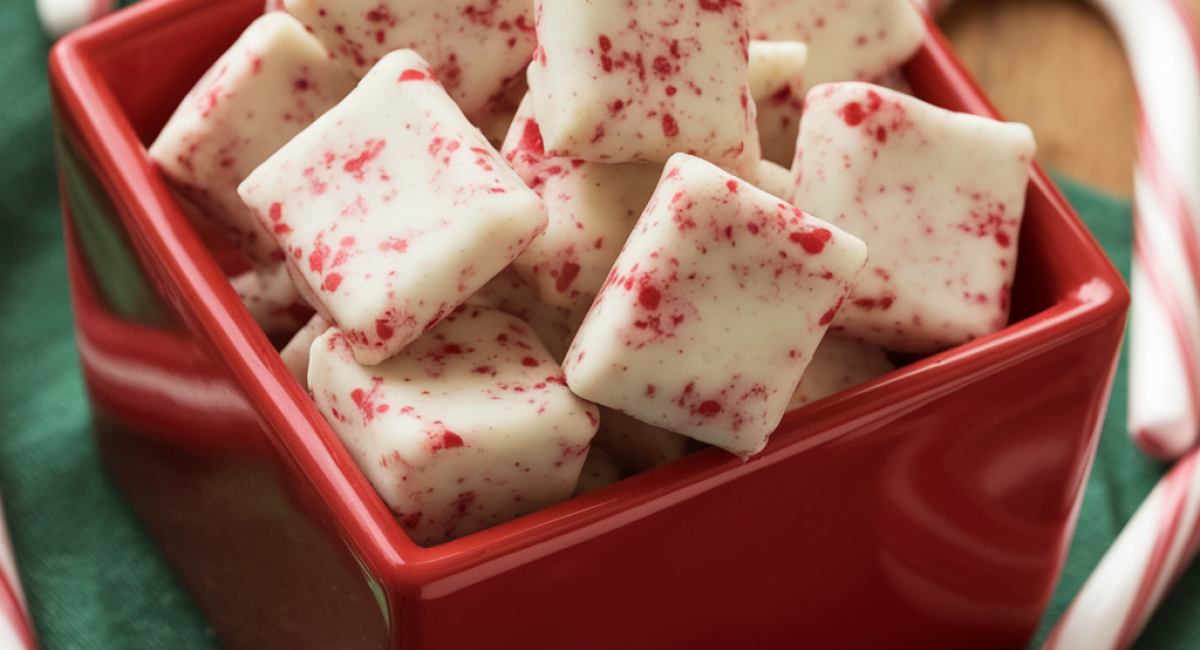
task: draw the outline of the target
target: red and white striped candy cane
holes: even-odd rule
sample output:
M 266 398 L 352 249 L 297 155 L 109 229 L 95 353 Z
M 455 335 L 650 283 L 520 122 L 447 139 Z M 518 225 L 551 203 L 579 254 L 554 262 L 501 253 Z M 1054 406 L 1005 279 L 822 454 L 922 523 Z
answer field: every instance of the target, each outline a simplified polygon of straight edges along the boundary
M 1129 648 L 1167 592 L 1195 556 L 1200 537 L 1200 450 L 1193 450 L 1177 462 L 1143 502 L 1085 583 L 1044 644 L 1041 650 L 1104 650 Z
M 27 607 L 17 574 L 12 550 L 10 545 L 2 511 L 0 511 L 0 650 L 36 650 L 36 644 L 29 617 Z
M 1200 270 L 1200 140 L 1200 67 L 1194 32 L 1188 11 L 1176 0 L 1091 0 L 1097 9 L 1105 13 L 1122 41 L 1134 78 L 1139 105 L 1137 132 L 1138 158 L 1135 168 L 1134 189 L 1136 209 L 1131 289 L 1133 297 L 1130 320 L 1128 429 L 1138 447 L 1152 457 L 1167 460 L 1179 457 L 1197 444 L 1200 433 Z M 948 7 L 953 0 L 926 0 L 919 3 L 934 15 Z

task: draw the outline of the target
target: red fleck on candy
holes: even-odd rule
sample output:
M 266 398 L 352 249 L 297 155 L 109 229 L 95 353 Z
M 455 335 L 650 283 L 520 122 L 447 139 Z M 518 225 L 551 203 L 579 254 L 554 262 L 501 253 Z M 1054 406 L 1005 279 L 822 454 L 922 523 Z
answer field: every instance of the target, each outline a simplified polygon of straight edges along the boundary
M 660 293 L 654 286 L 646 286 L 639 291 L 638 302 L 644 307 L 649 310 L 654 310 L 658 307 L 661 297 Z
M 367 150 L 355 158 L 347 161 L 343 167 L 344 171 L 349 172 L 357 176 L 361 177 L 362 169 L 365 163 L 377 157 L 386 144 L 386 140 L 369 140 L 366 142 Z
M 860 103 L 856 102 L 848 102 L 842 109 L 842 115 L 846 124 L 850 126 L 856 126 L 863 122 L 867 114 Z
M 555 283 L 555 289 L 561 293 L 567 290 L 572 282 L 578 275 L 581 269 L 580 265 L 570 261 L 564 263 Z
M 699 406 L 697 410 L 701 415 L 710 416 L 714 416 L 718 414 L 722 411 L 722 407 L 720 403 L 714 400 L 704 400 Z
M 826 229 L 820 228 L 813 228 L 815 229 L 801 231 L 792 233 L 789 237 L 790 241 L 800 244 L 805 251 L 811 254 L 817 254 L 823 251 L 825 245 L 832 237 L 832 232 Z
M 400 74 L 398 81 L 402 82 L 409 81 L 416 81 L 429 79 L 428 76 L 422 71 L 414 69 L 406 69 Z
M 731 192 L 738 192 L 738 185 L 736 180 L 729 180 L 726 185 Z M 755 226 L 755 232 L 757 229 Z
M 332 273 L 325 277 L 320 289 L 327 291 L 336 291 L 343 279 L 343 278 L 339 273 Z
M 275 202 L 270 205 L 269 211 L 269 215 L 271 220 L 277 222 L 282 219 L 282 204 L 279 202 Z
M 679 135 L 679 128 L 677 123 L 671 114 L 664 114 L 662 118 L 662 127 L 664 134 L 668 137 L 675 137 Z
M 521 362 L 523 366 L 528 367 L 536 367 L 540 365 L 539 361 L 532 357 L 526 357 L 523 358 Z

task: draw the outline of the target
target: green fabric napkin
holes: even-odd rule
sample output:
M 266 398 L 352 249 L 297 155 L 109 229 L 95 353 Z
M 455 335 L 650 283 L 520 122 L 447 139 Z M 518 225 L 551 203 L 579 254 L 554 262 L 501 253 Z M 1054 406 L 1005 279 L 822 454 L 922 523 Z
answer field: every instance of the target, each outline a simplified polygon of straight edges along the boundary
M 7 0 L 0 4 L 0 193 L 0 336 L 4 358 L 0 363 L 0 488 L 16 556 L 41 646 L 46 650 L 85 648 L 125 650 L 168 648 L 186 650 L 219 647 L 215 637 L 102 467 L 92 439 L 72 333 L 52 146 L 45 61 L 51 45 L 38 29 L 33 0 Z M 1048 630 L 1165 468 L 1140 456 L 1125 435 L 1125 373 L 1122 365 L 1067 566 L 1038 640 Z M 1200 618 L 1190 615 L 1200 604 L 1200 575 L 1194 570 L 1185 575 L 1135 647 L 1162 650 L 1200 647 Z M 1130 204 L 1060 179 L 1067 195 L 1125 274 L 1129 267 Z

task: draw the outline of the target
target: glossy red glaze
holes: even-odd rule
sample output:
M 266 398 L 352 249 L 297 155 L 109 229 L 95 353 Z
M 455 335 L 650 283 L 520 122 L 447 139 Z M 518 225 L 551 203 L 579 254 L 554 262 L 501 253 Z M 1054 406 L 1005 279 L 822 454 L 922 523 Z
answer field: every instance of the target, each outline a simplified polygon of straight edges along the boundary
M 1022 648 L 1034 631 L 1062 566 L 1102 421 L 1129 297 L 1116 272 L 1039 168 L 1031 177 L 1011 325 L 1001 332 L 929 358 L 788 415 L 765 452 L 745 462 L 714 448 L 507 524 L 426 550 L 410 542 L 254 324 L 146 156 L 145 148 L 195 79 L 262 9 L 262 0 L 148 0 L 67 37 L 52 51 L 51 72 L 71 280 L 81 358 L 104 459 L 229 648 L 698 648 L 763 647 Z M 918 95 L 949 108 L 994 114 L 935 31 L 905 70 Z

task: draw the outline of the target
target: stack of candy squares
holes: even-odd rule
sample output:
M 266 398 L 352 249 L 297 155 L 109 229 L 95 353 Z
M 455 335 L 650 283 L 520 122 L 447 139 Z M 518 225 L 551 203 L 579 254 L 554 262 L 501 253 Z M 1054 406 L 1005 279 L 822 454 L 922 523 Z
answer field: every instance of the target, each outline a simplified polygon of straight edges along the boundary
M 265 331 L 283 341 L 282 357 L 408 534 L 420 545 L 434 545 L 521 516 L 710 445 L 747 458 L 761 451 L 787 411 L 893 370 L 897 353 L 924 356 L 993 332 L 1006 325 L 1024 195 L 1035 144 L 1027 127 L 943 110 L 907 95 L 896 69 L 921 45 L 925 23 L 906 0 L 558 0 L 430 3 L 413 0 L 287 0 L 269 5 L 187 96 L 148 150 L 190 216 L 244 259 L 233 285 Z

